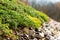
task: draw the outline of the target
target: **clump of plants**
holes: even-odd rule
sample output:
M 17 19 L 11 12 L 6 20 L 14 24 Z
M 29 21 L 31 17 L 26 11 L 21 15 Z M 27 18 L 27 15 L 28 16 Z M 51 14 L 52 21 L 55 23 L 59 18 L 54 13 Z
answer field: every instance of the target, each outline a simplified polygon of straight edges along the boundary
M 18 27 L 21 27 L 21 25 L 25 27 L 32 27 L 38 29 L 39 27 L 42 27 L 42 25 L 43 23 L 48 21 L 48 16 L 44 14 L 43 12 L 40 12 L 34 9 L 32 7 L 29 7 L 30 6 L 24 5 L 23 3 L 19 2 L 19 0 L 0 0 L 0 30 L 3 31 L 4 34 L 9 35 L 10 39 L 12 36 L 11 35 L 16 36 L 16 35 L 11 34 L 11 29 L 15 28 L 14 29 L 17 29 Z M 8 25 L 6 25 L 7 23 Z M 4 32 L 3 30 L 5 30 Z M 6 26 L 5 25 L 6 25 Z M 20 26 L 19 25 L 20 25 Z M 14 38 L 15 38 L 15 37 Z

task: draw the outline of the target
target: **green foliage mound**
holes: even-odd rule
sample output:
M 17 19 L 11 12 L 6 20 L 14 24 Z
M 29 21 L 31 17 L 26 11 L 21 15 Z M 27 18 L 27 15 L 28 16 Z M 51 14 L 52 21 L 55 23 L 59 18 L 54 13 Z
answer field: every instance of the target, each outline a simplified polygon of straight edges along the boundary
M 48 16 L 43 13 L 36 10 L 31 7 L 30 7 L 26 5 L 25 5 L 17 0 L 0 0 L 0 31 L 1 29 L 4 30 L 8 30 L 8 32 L 2 31 L 5 33 L 11 34 L 10 33 L 12 32 L 10 31 L 12 28 L 16 28 L 21 27 L 21 25 L 26 27 L 30 27 L 37 28 L 37 29 L 42 26 L 43 21 L 44 22 L 47 22 L 48 20 Z M 2 25 L 6 25 L 6 24 L 10 25 L 7 27 Z M 20 26 L 19 27 L 19 25 L 20 25 Z M 10 37 L 11 37 L 11 36 L 10 35 Z
M 35 27 L 40 27 L 42 23 L 48 21 L 48 17 L 44 14 L 41 12 L 37 11 L 34 9 L 26 5 L 26 6 L 20 2 L 18 2 L 15 0 L 0 0 L 0 13 L 1 19 L 4 21 L 2 22 L 3 24 L 8 23 L 10 26 L 11 28 L 13 26 L 17 28 L 17 26 L 22 24 L 23 25 L 27 26 L 28 27 L 32 27 L 30 26 Z

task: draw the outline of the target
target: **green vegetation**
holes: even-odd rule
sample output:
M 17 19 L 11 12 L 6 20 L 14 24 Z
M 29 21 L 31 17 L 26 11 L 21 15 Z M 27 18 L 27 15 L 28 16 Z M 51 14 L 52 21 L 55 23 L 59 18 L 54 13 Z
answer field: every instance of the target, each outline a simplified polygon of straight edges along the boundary
M 21 25 L 25 27 L 31 27 L 39 29 L 37 28 L 41 27 L 43 22 L 47 22 L 48 20 L 48 16 L 43 13 L 36 10 L 31 7 L 28 6 L 23 4 L 24 3 L 19 2 L 16 0 L 0 0 L 0 30 L 4 32 L 3 33 L 3 34 L 10 35 L 10 38 L 13 37 L 11 35 L 16 36 L 12 34 L 11 31 L 12 28 L 17 29 L 18 27 L 22 27 L 18 25 Z M 4 29 L 6 31 L 3 31 Z M 14 36 L 14 38 L 15 38 L 15 37 Z
M 8 36 L 6 37 L 13 39 L 11 40 L 16 40 L 17 37 L 11 32 L 13 31 L 9 29 L 8 24 L 0 24 L 0 29 L 2 37 L 3 36 Z M 4 40 L 2 39 L 0 39 L 0 40 Z

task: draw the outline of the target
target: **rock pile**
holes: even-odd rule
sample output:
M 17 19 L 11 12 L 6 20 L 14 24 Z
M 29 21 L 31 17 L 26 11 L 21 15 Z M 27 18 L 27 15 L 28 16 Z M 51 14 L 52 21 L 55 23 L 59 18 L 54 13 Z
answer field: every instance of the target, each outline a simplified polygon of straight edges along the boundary
M 55 21 L 51 19 L 50 22 L 48 22 L 44 23 L 42 28 L 38 30 L 38 31 L 31 28 L 28 29 L 26 28 L 25 27 L 22 33 L 20 32 L 19 34 L 19 31 L 17 35 L 21 37 L 17 39 L 20 40 L 60 40 L 60 35 L 59 37 L 60 33 L 60 23 Z M 25 33 L 24 34 L 24 32 L 25 32 Z

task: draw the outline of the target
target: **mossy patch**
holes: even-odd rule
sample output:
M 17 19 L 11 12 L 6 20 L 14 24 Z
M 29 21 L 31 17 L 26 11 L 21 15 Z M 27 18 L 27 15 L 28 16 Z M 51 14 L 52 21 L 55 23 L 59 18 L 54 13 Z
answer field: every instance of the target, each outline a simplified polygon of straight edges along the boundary
M 18 0 L 0 0 L 0 30 L 3 31 L 4 34 L 9 35 L 9 37 L 13 37 L 11 35 L 13 35 L 13 34 L 11 34 L 11 29 L 15 28 L 14 29 L 17 29 L 19 27 L 22 27 L 18 25 L 23 25 L 24 27 L 33 27 L 33 28 L 37 28 L 38 29 L 39 27 L 42 27 L 42 25 L 43 23 L 48 21 L 48 16 L 42 12 L 37 11 L 37 10 L 33 9 L 32 7 L 25 5 L 22 3 L 21 2 L 18 2 Z M 4 25 L 8 24 L 7 26 Z M 4 32 L 3 30 L 5 30 Z M 16 36 L 15 34 L 14 36 Z M 14 38 L 15 38 L 15 37 Z

